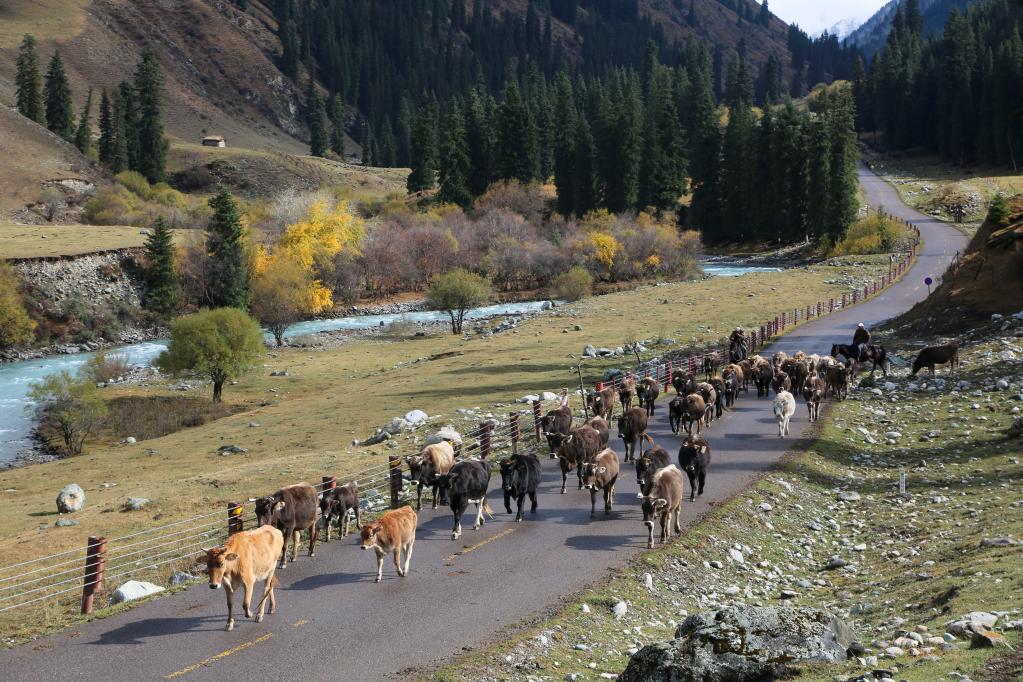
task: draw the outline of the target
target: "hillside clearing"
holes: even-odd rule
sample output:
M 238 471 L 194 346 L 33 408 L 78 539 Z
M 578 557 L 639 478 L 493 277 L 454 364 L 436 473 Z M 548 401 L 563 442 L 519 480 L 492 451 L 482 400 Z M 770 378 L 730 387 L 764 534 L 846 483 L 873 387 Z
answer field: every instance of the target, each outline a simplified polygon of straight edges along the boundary
M 224 401 L 243 410 L 212 423 L 133 444 L 95 443 L 80 457 L 0 472 L 3 502 L 0 506 L 0 550 L 19 560 L 83 546 L 89 533 L 112 537 L 216 509 L 230 500 L 243 499 L 293 481 L 312 480 L 329 473 L 342 479 L 365 467 L 386 462 L 386 453 L 406 453 L 422 445 L 422 438 L 434 428 L 452 422 L 465 431 L 475 427 L 474 417 L 454 415 L 455 408 L 480 407 L 501 417 L 518 396 L 577 384 L 573 368 L 585 344 L 616 346 L 631 338 L 675 338 L 679 344 L 719 339 L 735 324 L 760 325 L 769 310 L 838 296 L 888 268 L 887 256 L 858 258 L 855 265 L 822 265 L 782 272 L 654 286 L 585 300 L 524 322 L 512 331 L 467 341 L 444 332 L 406 340 L 360 340 L 332 350 L 281 349 L 270 353 L 263 369 L 226 388 Z M 348 446 L 353 438 L 364 439 L 381 425 L 416 407 L 435 417 L 400 448 Z M 54 494 L 71 481 L 82 485 L 89 499 L 86 508 L 75 515 L 81 526 L 54 529 Z M 209 397 L 209 387 L 194 382 L 177 392 L 178 382 L 153 381 L 109 391 L 109 395 L 180 395 Z M 0 620 L 5 627 L 18 620 L 22 637 L 50 626 L 17 613 Z M 583 370 L 587 382 L 598 380 L 618 359 L 588 361 Z M 117 513 L 127 496 L 145 496 L 154 502 L 142 512 Z M 247 453 L 222 456 L 215 451 L 228 443 L 249 449 Z M 287 377 L 270 377 L 271 371 L 288 370 Z M 135 434 L 117 434 L 118 440 Z
M 61 40 L 76 36 L 81 33 L 85 25 L 85 9 L 93 0 L 6 0 L 0 7 L 0 49 L 13 49 L 18 47 L 26 33 L 31 33 L 39 40 Z
M 0 259 L 12 259 L 72 256 L 90 253 L 140 247 L 144 245 L 148 233 L 146 229 L 124 226 L 60 225 L 28 225 L 0 223 Z M 175 239 L 181 243 L 187 236 L 188 230 L 175 230 Z
M 1023 574 L 1018 545 L 983 546 L 983 538 L 1008 538 L 1016 544 L 1023 535 L 1023 474 L 1017 442 L 1005 438 L 1023 383 L 1017 366 L 1005 353 L 1023 351 L 1013 336 L 988 328 L 985 340 L 964 351 L 961 373 L 953 379 L 908 378 L 906 369 L 898 370 L 893 391 L 857 388 L 848 402 L 830 406 L 819 439 L 750 489 L 718 508 L 667 548 L 644 553 L 605 584 L 583 592 L 547 621 L 502 639 L 502 643 L 435 673 L 438 680 L 572 679 L 595 680 L 622 672 L 635 648 L 670 638 L 686 615 L 737 603 L 820 607 L 850 621 L 868 652 L 846 664 L 802 666 L 801 681 L 830 682 L 885 668 L 891 677 L 916 682 L 977 675 L 994 656 L 1005 656 L 1008 649 L 974 649 L 960 637 L 947 646 L 921 642 L 917 655 L 887 656 L 884 650 L 907 631 L 941 639 L 947 622 L 973 611 L 994 612 L 1013 647 L 1019 644 Z M 843 570 L 821 571 L 833 555 L 850 563 Z M 610 608 L 621 599 L 629 606 L 626 615 L 616 619 Z M 907 471 L 907 496 L 898 492 L 899 469 Z M 737 549 L 745 556 L 742 565 L 730 559 L 729 549 Z M 897 353 L 910 358 L 916 349 L 902 344 Z M 644 572 L 653 575 L 653 593 L 644 586 Z M 782 600 L 781 589 L 792 590 L 793 598 Z M 1005 377 L 1009 389 L 995 387 Z

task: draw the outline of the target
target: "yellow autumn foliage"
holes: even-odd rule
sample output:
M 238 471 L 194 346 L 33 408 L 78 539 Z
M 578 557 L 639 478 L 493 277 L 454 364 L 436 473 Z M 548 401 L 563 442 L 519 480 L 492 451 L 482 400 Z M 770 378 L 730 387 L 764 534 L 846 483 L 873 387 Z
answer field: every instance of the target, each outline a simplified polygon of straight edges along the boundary
M 306 219 L 287 227 L 276 245 L 277 249 L 283 250 L 296 262 L 310 270 L 317 264 L 331 259 L 336 255 L 346 250 L 357 251 L 358 247 L 365 235 L 365 227 L 362 220 L 353 215 L 347 203 L 341 201 L 332 209 L 325 201 L 318 201 L 312 205 Z
M 593 250 L 593 256 L 595 260 L 609 269 L 613 266 L 615 259 L 621 248 L 619 242 L 610 234 L 602 232 L 594 232 L 589 235 L 589 239 L 590 245 Z

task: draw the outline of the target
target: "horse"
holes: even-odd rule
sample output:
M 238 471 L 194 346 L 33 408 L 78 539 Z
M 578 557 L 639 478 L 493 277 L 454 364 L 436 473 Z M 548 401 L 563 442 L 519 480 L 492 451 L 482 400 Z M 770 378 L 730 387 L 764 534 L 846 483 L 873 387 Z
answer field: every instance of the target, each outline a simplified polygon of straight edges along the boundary
M 729 347 L 729 354 L 731 363 L 736 364 L 744 360 L 748 357 L 748 349 L 745 342 L 740 343 L 738 340 L 731 340 Z
M 854 366 L 854 372 L 860 362 L 872 361 L 873 365 L 871 371 L 871 376 L 873 376 L 879 366 L 882 370 L 884 378 L 889 375 L 890 362 L 887 356 L 887 352 L 881 345 L 867 344 L 862 359 L 860 356 L 857 346 L 840 344 L 834 344 L 831 349 L 831 357 L 837 357 L 840 355 L 850 360 Z

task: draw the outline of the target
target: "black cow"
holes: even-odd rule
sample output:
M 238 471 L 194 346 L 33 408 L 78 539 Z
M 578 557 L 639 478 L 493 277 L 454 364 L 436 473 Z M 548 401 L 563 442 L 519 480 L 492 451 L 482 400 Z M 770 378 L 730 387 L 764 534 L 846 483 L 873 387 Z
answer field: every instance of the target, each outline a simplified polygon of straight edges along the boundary
M 493 518 L 486 496 L 491 474 L 488 462 L 477 460 L 464 460 L 455 464 L 447 474 L 437 477 L 441 490 L 447 494 L 454 517 L 454 526 L 451 539 L 458 539 L 461 535 L 461 517 L 471 502 L 477 505 L 477 514 L 473 529 L 478 529 L 484 522 L 484 512 Z
M 288 541 L 292 541 L 292 562 L 296 561 L 300 532 L 305 529 L 310 533 L 309 557 L 315 557 L 315 545 L 317 537 L 317 526 L 318 496 L 314 487 L 306 482 L 285 487 L 266 497 L 255 499 L 255 511 L 259 525 L 272 525 L 280 530 L 284 537 L 284 544 L 279 562 L 279 568 L 284 569 L 288 563 L 286 558 Z
M 562 441 L 562 436 L 568 436 L 571 431 L 571 427 L 573 415 L 570 407 L 566 406 L 548 412 L 541 420 L 541 428 L 542 432 L 546 438 L 549 446 L 551 459 L 556 458 L 556 452 Z
M 344 485 L 326 490 L 322 493 L 320 500 L 321 516 L 323 520 L 324 532 L 323 542 L 329 542 L 330 528 L 333 520 L 337 519 L 341 539 L 349 534 L 349 526 L 352 515 L 356 519 L 357 530 L 362 528 L 357 483 L 352 481 Z
M 695 496 L 703 494 L 706 477 L 711 461 L 711 452 L 709 444 L 706 439 L 699 435 L 688 435 L 683 439 L 678 455 L 680 468 L 685 471 L 689 479 L 691 492 L 691 501 L 695 500 Z
M 639 497 L 649 494 L 649 487 L 652 483 L 654 475 L 658 470 L 671 464 L 670 454 L 665 449 L 659 445 L 654 445 L 651 449 L 645 452 L 635 460 L 635 464 L 637 477 L 637 483 L 640 489 Z
M 512 513 L 511 500 L 515 499 L 517 504 L 516 522 L 521 521 L 523 504 L 527 494 L 531 498 L 531 513 L 535 513 L 537 508 L 537 489 L 541 479 L 541 465 L 535 454 L 514 454 L 500 462 L 500 470 L 502 478 L 502 487 L 504 491 L 504 502 L 507 513 Z
M 657 381 L 650 377 L 645 377 L 640 383 L 637 388 L 637 393 L 640 407 L 645 408 L 649 417 L 654 414 L 656 402 L 660 392 L 660 387 Z
M 681 427 L 682 421 L 685 415 L 685 403 L 686 399 L 680 395 L 672 398 L 669 404 L 669 424 L 673 433 L 678 433 Z

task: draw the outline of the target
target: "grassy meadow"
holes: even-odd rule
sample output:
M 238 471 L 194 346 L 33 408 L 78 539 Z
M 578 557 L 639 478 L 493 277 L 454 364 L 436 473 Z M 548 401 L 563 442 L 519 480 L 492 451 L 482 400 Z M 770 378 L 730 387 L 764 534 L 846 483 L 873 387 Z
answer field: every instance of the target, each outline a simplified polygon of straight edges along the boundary
M 0 223 L 0 259 L 12 259 L 69 256 L 143 246 L 147 238 L 148 230 L 142 228 L 123 226 L 63 225 L 28 225 L 8 223 Z M 187 235 L 187 230 L 176 230 L 176 240 L 182 242 Z

